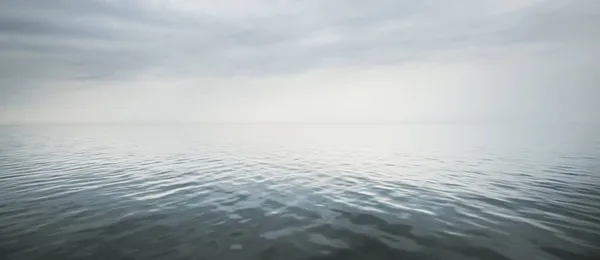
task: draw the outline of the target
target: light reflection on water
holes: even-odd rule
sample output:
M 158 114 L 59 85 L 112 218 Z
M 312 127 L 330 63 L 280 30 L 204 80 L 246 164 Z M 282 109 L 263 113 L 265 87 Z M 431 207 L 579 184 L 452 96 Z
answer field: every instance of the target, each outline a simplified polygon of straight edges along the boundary
M 591 259 L 598 249 L 597 239 L 600 235 L 600 214 L 599 138 L 588 129 L 563 128 L 541 131 L 527 128 L 442 125 L 200 125 L 196 126 L 56 126 L 2 127 L 0 138 L 0 259 L 380 259 L 537 259 Z

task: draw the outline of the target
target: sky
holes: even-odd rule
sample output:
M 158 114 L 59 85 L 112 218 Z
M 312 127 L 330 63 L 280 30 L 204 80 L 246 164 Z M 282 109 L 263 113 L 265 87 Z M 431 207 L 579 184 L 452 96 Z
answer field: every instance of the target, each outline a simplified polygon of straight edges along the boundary
M 197 122 L 305 122 L 328 123 L 461 122 L 561 122 L 600 123 L 600 29 L 600 0 L 427 0 L 419 1 L 397 0 L 230 0 L 226 1 L 190 0 L 2 0 L 0 4 L 0 123 Z

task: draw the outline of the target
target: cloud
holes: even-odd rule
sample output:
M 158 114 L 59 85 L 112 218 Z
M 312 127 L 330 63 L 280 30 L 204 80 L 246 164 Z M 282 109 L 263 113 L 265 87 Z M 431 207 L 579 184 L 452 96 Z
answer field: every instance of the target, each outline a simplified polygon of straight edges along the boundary
M 7 1 L 0 17 L 0 32 L 7 37 L 0 44 L 4 56 L 19 52 L 32 55 L 41 55 L 60 66 L 71 67 L 76 73 L 75 78 L 121 76 L 151 69 L 166 70 L 170 73 L 272 73 L 301 71 L 331 63 L 345 65 L 360 63 L 366 65 L 381 62 L 400 62 L 404 59 L 424 58 L 437 52 L 460 49 L 486 48 L 502 44 L 527 44 L 552 40 L 565 41 L 598 36 L 587 24 L 599 20 L 597 16 L 573 1 L 555 5 L 558 1 L 537 1 L 508 12 L 496 12 L 486 5 L 472 1 L 461 1 L 450 4 L 439 1 L 378 1 L 367 3 L 363 1 L 292 1 L 279 4 L 275 1 L 238 1 L 237 5 L 221 6 L 205 1 L 195 4 L 191 1 L 62 1 Z M 21 66 L 26 67 L 31 62 L 23 58 Z M 239 11 L 249 6 L 259 10 Z
M 596 46 L 600 41 L 600 36 L 593 24 L 600 24 L 600 5 L 594 0 L 570 1 L 531 0 L 523 1 L 405 1 L 389 0 L 367 1 L 316 0 L 294 1 L 269 0 L 233 1 L 89 0 L 23 1 L 4 0 L 0 12 L 0 88 L 1 102 L 19 103 L 17 93 L 69 85 L 97 85 L 148 79 L 166 81 L 182 78 L 274 77 L 338 69 L 372 69 L 381 66 L 399 66 L 427 61 L 435 63 L 486 60 L 492 62 L 503 60 L 512 67 L 518 60 L 536 59 L 543 66 L 549 59 L 546 55 L 560 55 L 554 61 L 565 63 L 565 68 L 592 66 L 596 63 L 587 61 L 585 57 L 598 57 Z M 528 77 L 543 80 L 544 67 L 538 75 Z

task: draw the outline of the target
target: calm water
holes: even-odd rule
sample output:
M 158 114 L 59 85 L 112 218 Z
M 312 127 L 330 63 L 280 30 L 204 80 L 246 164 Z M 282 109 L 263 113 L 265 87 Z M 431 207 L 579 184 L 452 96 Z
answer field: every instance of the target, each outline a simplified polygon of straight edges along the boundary
M 0 127 L 0 259 L 365 259 L 599 259 L 600 246 L 600 132 L 583 126 L 529 127 L 433 125 L 328 126 L 320 125 L 206 125 L 202 126 L 54 126 Z

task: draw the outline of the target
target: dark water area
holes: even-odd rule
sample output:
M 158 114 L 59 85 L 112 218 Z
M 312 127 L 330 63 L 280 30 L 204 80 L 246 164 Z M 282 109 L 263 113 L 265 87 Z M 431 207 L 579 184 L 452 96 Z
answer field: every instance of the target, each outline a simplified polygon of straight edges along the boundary
M 583 126 L 534 127 L 432 125 L 199 125 L 195 126 L 8 126 L 0 128 L 0 259 L 320 259 L 324 260 L 343 259 L 600 259 L 600 131 Z

